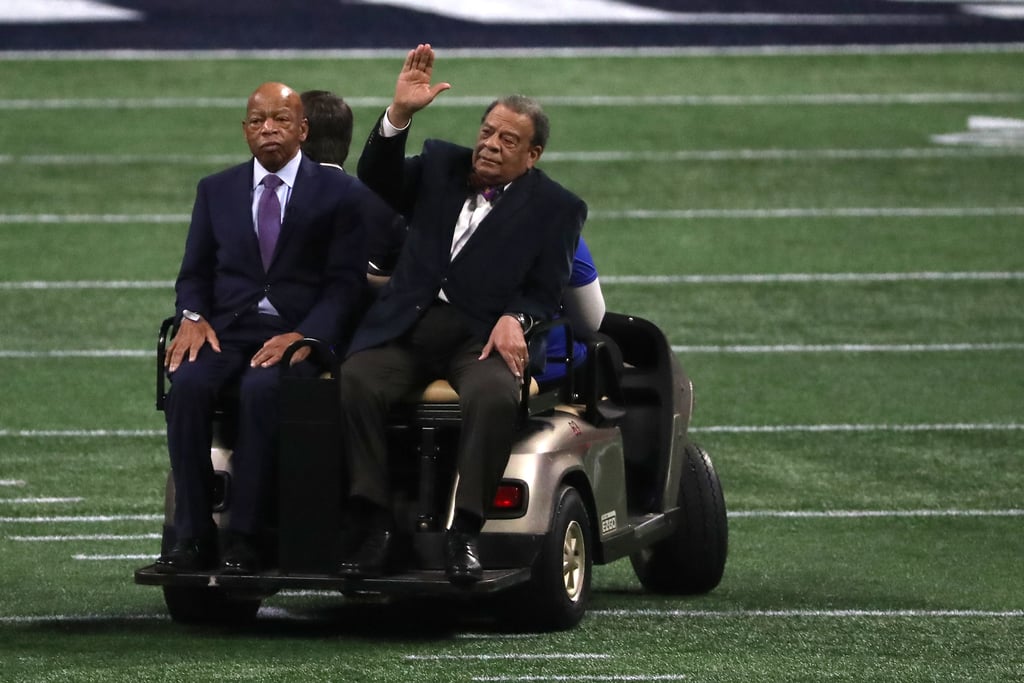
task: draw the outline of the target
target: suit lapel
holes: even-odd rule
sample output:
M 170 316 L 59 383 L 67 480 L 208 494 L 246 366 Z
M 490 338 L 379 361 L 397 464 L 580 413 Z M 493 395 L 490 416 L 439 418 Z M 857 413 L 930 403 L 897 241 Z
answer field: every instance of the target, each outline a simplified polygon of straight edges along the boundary
M 495 233 L 501 233 L 515 228 L 514 216 L 526 205 L 536 181 L 536 175 L 531 172 L 514 181 L 502 195 L 493 208 L 480 223 L 462 249 L 456 256 L 456 262 L 465 254 L 478 247 L 481 242 L 480 235 L 490 231 L 492 238 Z
M 235 181 L 237 185 L 233 191 L 233 195 L 243 199 L 237 205 L 236 213 L 233 217 L 233 225 L 239 226 L 244 233 L 241 237 L 250 254 L 249 258 L 262 269 L 262 261 L 253 213 L 253 204 L 254 190 L 253 186 L 254 160 L 243 166 Z

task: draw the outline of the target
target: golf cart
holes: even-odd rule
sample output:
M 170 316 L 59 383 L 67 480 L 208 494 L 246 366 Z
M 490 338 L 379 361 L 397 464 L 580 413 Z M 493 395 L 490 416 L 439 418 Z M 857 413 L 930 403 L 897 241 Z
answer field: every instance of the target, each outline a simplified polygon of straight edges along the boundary
M 162 587 L 171 618 L 184 622 L 230 622 L 254 619 L 262 600 L 281 590 L 336 591 L 341 596 L 450 598 L 454 601 L 492 599 L 502 618 L 535 631 L 571 628 L 584 616 L 590 596 L 593 566 L 629 557 L 641 584 L 650 591 L 669 594 L 700 594 L 716 588 L 723 574 L 727 552 L 727 519 L 720 481 L 706 452 L 687 437 L 693 405 L 692 385 L 660 329 L 638 317 L 607 313 L 599 341 L 590 344 L 585 361 L 554 386 L 539 387 L 528 377 L 524 384 L 519 434 L 479 541 L 484 578 L 468 586 L 451 584 L 444 575 L 443 539 L 453 511 L 454 453 L 460 422 L 458 399 L 446 382 L 436 382 L 393 412 L 389 428 L 395 512 L 405 553 L 400 571 L 380 578 L 352 579 L 334 574 L 341 560 L 343 467 L 340 449 L 338 359 L 320 342 L 306 339 L 293 345 L 282 364 L 282 416 L 276 496 L 276 520 L 265 541 L 265 571 L 255 575 L 224 575 L 215 570 L 177 574 L 159 573 L 152 564 L 135 571 L 135 583 Z M 215 521 L 222 527 L 231 510 L 231 465 L 232 417 L 228 408 L 218 419 L 211 455 L 215 472 Z M 290 355 L 306 344 L 327 370 L 319 377 L 298 377 L 289 372 Z M 160 329 L 157 358 L 157 407 L 163 406 L 166 380 L 161 359 L 173 323 L 169 318 Z M 174 545 L 172 478 L 167 478 L 162 550 Z M 545 334 L 557 321 L 536 328 L 530 336 L 531 359 L 539 356 Z M 556 361 L 573 367 L 572 354 Z

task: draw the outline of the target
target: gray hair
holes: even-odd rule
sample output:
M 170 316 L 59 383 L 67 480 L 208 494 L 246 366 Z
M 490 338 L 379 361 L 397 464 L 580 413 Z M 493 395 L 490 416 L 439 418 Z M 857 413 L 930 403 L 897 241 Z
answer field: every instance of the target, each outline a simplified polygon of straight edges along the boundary
M 528 116 L 532 121 L 534 128 L 534 134 L 530 144 L 534 146 L 546 147 L 550 133 L 550 122 L 548 117 L 537 100 L 523 95 L 515 94 L 501 97 L 492 102 L 484 112 L 481 123 L 496 106 L 500 105 L 519 114 Z

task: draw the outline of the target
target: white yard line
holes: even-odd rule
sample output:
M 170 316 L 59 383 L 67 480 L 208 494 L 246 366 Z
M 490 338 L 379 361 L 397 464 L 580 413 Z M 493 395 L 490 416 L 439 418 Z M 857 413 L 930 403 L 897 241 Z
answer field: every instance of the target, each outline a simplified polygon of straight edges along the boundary
M 961 343 L 939 344 L 847 344 L 808 345 L 794 344 L 770 345 L 672 345 L 672 350 L 677 353 L 690 354 L 779 354 L 802 353 L 922 353 L 945 352 L 985 352 L 1024 351 L 1024 343 Z
M 522 654 L 510 653 L 508 654 L 467 654 L 407 655 L 402 658 L 408 661 L 504 661 L 527 660 L 587 660 L 610 659 L 612 655 L 600 653 L 562 653 Z
M 970 104 L 1018 103 L 1024 101 L 1024 92 L 957 92 L 941 91 L 908 93 L 815 93 L 772 95 L 737 95 L 729 94 L 705 95 L 536 95 L 545 106 L 608 107 L 641 107 L 664 106 L 684 107 L 733 106 L 849 106 Z M 173 98 L 169 97 L 142 97 L 138 98 L 68 98 L 0 99 L 0 110 L 122 110 L 181 109 L 243 109 L 246 101 L 240 98 L 210 97 Z M 494 98 L 490 96 L 464 96 L 446 95 L 437 99 L 431 106 L 445 108 L 478 108 L 487 106 Z M 390 97 L 345 97 L 350 106 L 381 109 L 390 103 Z
M 722 219 L 745 220 L 766 220 L 804 218 L 832 219 L 837 218 L 955 218 L 1017 216 L 1024 216 L 1024 206 L 1006 206 L 1002 207 L 847 207 L 825 208 L 763 208 L 741 209 L 677 209 L 655 210 L 642 209 L 617 211 L 609 210 L 598 210 L 588 213 L 588 219 L 611 220 L 703 220 Z
M 76 358 L 128 358 L 151 357 L 155 352 L 151 350 L 122 350 L 107 349 L 103 350 L 62 350 L 38 351 L 0 350 L 0 358 L 33 359 Z
M 109 555 L 76 554 L 71 557 L 78 561 L 124 561 L 128 560 L 137 561 L 154 561 L 157 556 L 150 554 L 131 554 Z
M 594 163 L 619 162 L 668 162 L 797 161 L 818 160 L 835 161 L 858 160 L 909 160 L 922 159 L 1012 157 L 1024 155 L 1024 145 L 999 147 L 941 147 L 881 149 L 740 149 L 652 151 L 622 150 L 568 151 L 551 151 L 544 154 L 545 163 L 571 162 Z M 0 154 L 0 165 L 61 166 L 81 166 L 143 164 L 187 164 L 220 165 L 237 163 L 240 157 L 236 155 L 214 155 L 72 154 L 22 155 Z
M 959 281 L 1003 281 L 1024 280 L 1024 271 L 969 271 L 951 272 L 926 271 L 922 272 L 826 273 L 783 273 L 735 274 L 654 275 L 616 275 L 601 276 L 601 284 L 639 284 L 643 285 L 700 284 L 747 284 L 839 282 L 848 283 L 920 281 L 938 282 Z
M 157 429 L 143 430 L 56 430 L 34 430 L 0 429 L 0 437 L 49 438 L 123 438 L 166 436 L 166 431 Z
M 85 498 L 77 497 L 31 497 L 27 498 L 12 498 L 10 499 L 0 498 L 0 504 L 21 505 L 44 504 L 52 504 L 75 503 L 82 502 Z
M 163 520 L 164 514 L 122 514 L 120 515 L 73 515 L 51 516 L 17 517 L 0 517 L 0 523 L 19 523 L 40 524 L 63 523 L 108 523 L 130 521 L 142 521 L 151 522 Z
M 1024 617 L 1024 610 L 931 610 L 909 609 L 872 610 L 864 609 L 840 609 L 826 610 L 806 609 L 776 610 L 674 610 L 642 609 L 638 610 L 622 609 L 588 609 L 588 615 L 596 617 L 648 617 L 693 618 L 836 618 L 840 619 L 853 618 L 973 618 L 1017 619 Z
M 657 209 L 596 210 L 587 215 L 592 220 L 706 220 L 721 219 L 744 220 L 768 220 L 802 218 L 834 219 L 839 218 L 964 218 L 1013 216 L 1024 216 L 1024 206 L 1003 206 L 999 207 L 850 207 L 816 208 L 794 207 L 735 209 Z M 0 214 L 0 225 L 71 224 L 189 224 L 188 214 Z
M 837 510 L 731 510 L 727 513 L 730 518 L 832 519 L 894 518 L 1012 518 L 1024 516 L 1024 509 L 1015 508 L 999 509 L 917 509 L 909 510 L 887 509 Z M 0 517 L 0 523 L 32 523 L 36 524 L 81 523 L 115 523 L 127 521 L 161 521 L 164 515 L 113 515 L 99 516 L 89 515 L 67 516 Z M 159 533 L 140 534 L 105 534 L 8 536 L 7 540 L 23 542 L 67 542 L 87 540 L 112 541 L 121 540 L 148 540 L 161 538 Z M 287 594 L 294 596 L 330 594 L 324 591 L 294 591 Z
M 90 534 L 68 535 L 34 536 L 8 536 L 8 540 L 20 542 L 67 542 L 90 541 L 130 541 L 159 539 L 163 536 L 157 533 L 146 533 L 144 534 Z
M 853 343 L 816 345 L 796 344 L 764 345 L 672 345 L 672 350 L 677 353 L 688 354 L 784 354 L 811 353 L 908 353 L 1024 351 L 1024 343 L 1007 342 L 1003 343 L 897 344 L 875 344 Z M 18 350 L 0 350 L 0 359 L 118 358 L 149 358 L 155 353 L 151 350 L 132 350 L 98 349 L 94 350 L 54 350 L 40 351 Z
M 876 282 L 929 281 L 935 282 L 952 281 L 993 281 L 1024 280 L 1024 271 L 925 271 L 921 272 L 857 272 L 717 274 L 665 275 L 606 275 L 601 277 L 602 284 L 621 285 L 728 284 L 807 283 L 832 282 L 848 282 L 853 283 Z M 106 290 L 171 289 L 174 285 L 173 281 L 151 280 L 107 280 L 51 281 L 31 280 L 27 281 L 0 281 L 0 291 L 65 290 Z
M 992 54 L 1024 52 L 1024 42 L 1004 42 L 1000 43 L 953 43 L 866 45 L 807 45 L 717 46 L 683 47 L 679 46 L 585 47 L 452 48 L 439 51 L 444 59 L 488 59 L 533 58 L 537 59 L 602 57 L 647 58 L 680 57 L 767 57 L 851 55 L 954 54 Z M 0 61 L 133 61 L 234 60 L 238 59 L 267 61 L 325 59 L 404 59 L 407 50 L 389 48 L 361 49 L 274 49 L 256 50 L 222 49 L 188 50 L 125 49 L 69 50 L 0 50 Z
M 936 432 L 1019 431 L 1024 430 L 1024 423 L 939 423 L 937 424 L 824 424 L 792 425 L 727 425 L 693 426 L 688 430 L 692 433 L 731 433 L 735 434 L 756 433 L 760 434 L 785 433 L 899 432 Z
M 854 432 L 914 432 L 943 431 L 965 432 L 988 431 L 1024 431 L 1024 423 L 922 423 L 920 424 L 814 424 L 780 425 L 724 425 L 692 426 L 689 431 L 693 433 L 751 433 Z M 162 429 L 142 430 L 36 430 L 0 429 L 0 437 L 31 438 L 113 438 L 164 437 L 167 433 Z
M 989 517 L 1024 517 L 1024 509 L 983 510 L 973 509 L 962 510 L 954 509 L 938 510 L 919 509 L 915 510 L 830 510 L 822 511 L 800 510 L 762 510 L 728 511 L 729 518 L 841 519 L 878 518 L 922 518 L 941 517 L 966 518 Z

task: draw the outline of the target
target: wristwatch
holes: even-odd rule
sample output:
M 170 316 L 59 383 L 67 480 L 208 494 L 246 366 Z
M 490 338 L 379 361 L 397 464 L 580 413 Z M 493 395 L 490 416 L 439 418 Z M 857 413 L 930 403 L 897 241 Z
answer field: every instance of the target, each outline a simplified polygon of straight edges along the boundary
M 512 314 L 520 325 L 525 336 L 535 324 L 531 315 L 520 312 L 518 313 Z
M 193 322 L 199 322 L 202 318 L 201 314 L 187 309 L 182 310 L 182 316 L 183 318 Z

